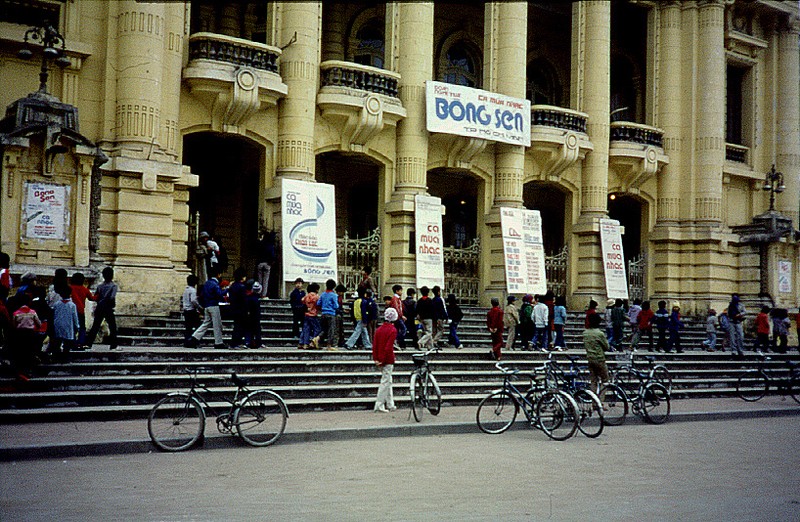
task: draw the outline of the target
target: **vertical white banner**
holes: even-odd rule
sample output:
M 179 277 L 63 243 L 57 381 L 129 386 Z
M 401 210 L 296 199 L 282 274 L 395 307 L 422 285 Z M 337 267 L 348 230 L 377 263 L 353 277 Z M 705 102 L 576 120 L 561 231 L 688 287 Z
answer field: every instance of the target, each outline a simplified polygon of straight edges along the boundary
M 778 260 L 778 289 L 779 293 L 792 293 L 792 262 L 788 260 Z
M 629 298 L 624 256 L 619 221 L 607 219 L 599 219 L 602 261 L 604 268 L 607 295 L 608 299 L 625 299 Z
M 532 210 L 501 207 L 501 229 L 503 241 L 507 289 L 509 294 L 543 294 L 547 291 L 543 241 L 541 229 L 541 216 L 539 210 Z
M 416 280 L 417 288 L 424 286 L 430 287 L 437 286 L 444 287 L 444 278 L 442 228 L 442 207 L 440 198 L 422 195 L 415 195 L 415 233 L 416 255 Z
M 283 281 L 293 281 L 300 276 L 306 281 L 323 282 L 328 279 L 337 279 L 336 223 L 335 212 L 335 190 L 333 185 L 289 179 L 282 179 L 282 232 L 283 256 Z

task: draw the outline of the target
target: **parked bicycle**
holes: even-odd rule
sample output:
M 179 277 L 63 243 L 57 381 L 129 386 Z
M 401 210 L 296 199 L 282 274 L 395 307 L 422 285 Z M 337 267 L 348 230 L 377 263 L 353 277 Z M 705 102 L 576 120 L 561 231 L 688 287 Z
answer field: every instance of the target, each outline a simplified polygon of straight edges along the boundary
M 670 392 L 663 384 L 653 379 L 651 371 L 645 372 L 632 367 L 623 372 L 614 374 L 613 381 L 621 389 L 630 408 L 636 414 L 641 414 L 646 421 L 655 424 L 662 424 L 668 419 L 670 412 Z M 601 400 L 609 397 L 601 394 Z M 625 421 L 623 416 L 621 423 Z
M 666 367 L 662 364 L 655 364 L 655 357 L 648 356 L 644 358 L 648 363 L 647 375 L 650 381 L 661 383 L 668 391 L 671 395 L 672 389 L 672 376 Z M 635 353 L 630 351 L 628 363 L 618 366 L 611 379 L 618 382 L 625 382 L 636 383 L 638 378 L 633 375 L 634 371 L 639 371 L 635 363 Z
M 759 360 L 756 368 L 745 371 L 737 378 L 736 391 L 738 396 L 745 401 L 752 402 L 760 400 L 769 392 L 771 386 L 780 393 L 791 396 L 796 402 L 800 403 L 800 368 L 797 364 L 787 360 L 788 373 L 784 376 L 777 376 L 778 370 L 768 369 L 764 364 L 772 358 L 758 354 Z
M 476 418 L 479 429 L 487 434 L 498 434 L 507 431 L 515 421 L 521 408 L 530 426 L 540 429 L 553 440 L 565 440 L 573 436 L 578 427 L 578 407 L 571 395 L 557 389 L 547 387 L 544 379 L 545 365 L 537 368 L 530 375 L 530 388 L 524 393 L 513 383 L 513 379 L 519 374 L 519 370 L 506 368 L 499 362 L 495 365 L 504 375 L 502 388 L 494 391 L 482 400 L 478 407 Z
M 282 398 L 273 391 L 265 389 L 249 390 L 247 381 L 232 373 L 230 380 L 238 387 L 232 399 L 223 398 L 230 406 L 227 411 L 218 414 L 201 392 L 215 394 L 206 385 L 198 383 L 196 370 L 189 373 L 191 377 L 190 389 L 186 392 L 174 392 L 167 395 L 156 403 L 148 416 L 148 432 L 153 443 L 159 448 L 165 451 L 180 451 L 190 448 L 204 436 L 207 410 L 215 416 L 218 430 L 222 433 L 233 434 L 234 430 L 244 441 L 253 446 L 261 447 L 273 444 L 284 432 L 288 416 L 288 409 Z
M 410 389 L 411 407 L 415 421 L 420 422 L 426 409 L 434 416 L 439 414 L 441 407 L 441 390 L 430 368 L 429 357 L 431 353 L 438 352 L 440 348 L 432 348 L 422 353 L 412 354 L 412 360 L 415 366 L 411 373 L 409 391 Z
M 593 438 L 598 437 L 604 429 L 604 414 L 602 402 L 596 393 L 587 387 L 588 383 L 581 378 L 582 370 L 578 365 L 578 360 L 572 356 L 566 355 L 570 362 L 570 370 L 564 370 L 554 357 L 554 353 L 550 352 L 546 365 L 546 381 L 548 386 L 557 388 L 571 394 L 578 407 L 578 428 L 585 436 Z

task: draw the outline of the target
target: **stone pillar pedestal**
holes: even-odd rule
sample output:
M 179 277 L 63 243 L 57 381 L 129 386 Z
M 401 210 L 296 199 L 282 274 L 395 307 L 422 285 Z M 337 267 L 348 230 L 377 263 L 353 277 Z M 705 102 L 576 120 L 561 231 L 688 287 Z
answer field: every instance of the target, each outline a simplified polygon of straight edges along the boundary
M 777 105 L 779 109 L 777 113 L 778 123 L 776 145 L 776 169 L 783 173 L 786 189 L 777 199 L 777 208 L 783 214 L 791 218 L 795 229 L 800 227 L 800 84 L 800 59 L 798 55 L 798 36 L 800 32 L 800 24 L 796 19 L 778 26 L 778 72 L 778 96 Z

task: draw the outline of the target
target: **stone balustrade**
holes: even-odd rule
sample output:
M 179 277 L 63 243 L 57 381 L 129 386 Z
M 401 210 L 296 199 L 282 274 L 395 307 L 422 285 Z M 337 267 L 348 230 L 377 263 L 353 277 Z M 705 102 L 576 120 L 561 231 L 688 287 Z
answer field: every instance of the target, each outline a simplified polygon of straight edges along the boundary
M 745 146 L 730 143 L 726 143 L 726 160 L 738 163 L 747 163 L 747 159 L 749 148 Z
M 612 122 L 610 125 L 610 142 L 619 141 L 636 143 L 663 148 L 663 131 L 654 127 L 630 122 Z
M 543 126 L 578 132 L 586 133 L 587 127 L 587 115 L 580 112 L 560 107 L 547 105 L 533 105 L 531 108 L 531 126 Z
M 330 87 L 344 87 L 383 95 L 398 99 L 398 83 L 401 75 L 393 72 L 373 67 L 342 61 L 332 60 L 321 63 L 320 74 L 321 88 Z
M 239 66 L 245 66 L 274 73 L 278 73 L 277 61 L 281 53 L 281 49 L 260 43 L 218 34 L 200 32 L 189 36 L 189 60 L 204 59 L 228 63 Z

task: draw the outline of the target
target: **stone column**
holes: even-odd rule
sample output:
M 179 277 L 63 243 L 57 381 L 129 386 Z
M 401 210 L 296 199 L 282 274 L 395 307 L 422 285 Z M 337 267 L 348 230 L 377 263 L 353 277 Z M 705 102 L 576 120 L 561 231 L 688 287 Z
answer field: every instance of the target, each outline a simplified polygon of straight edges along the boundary
M 792 219 L 794 228 L 799 227 L 800 199 L 800 56 L 798 52 L 798 42 L 800 26 L 796 20 L 779 25 L 778 46 L 777 108 L 776 169 L 783 173 L 786 190 L 776 198 L 778 210 Z
M 658 126 L 664 131 L 664 151 L 670 158 L 669 164 L 665 165 L 658 175 L 657 216 L 656 226 L 671 226 L 680 219 L 681 174 L 681 138 L 684 98 L 681 70 L 682 65 L 681 54 L 681 8 L 679 2 L 662 2 L 658 6 L 660 17 L 659 54 Z
M 388 230 L 384 229 L 382 234 L 390 240 L 384 241 L 381 259 L 384 283 L 398 283 L 405 287 L 416 286 L 415 277 L 416 270 L 414 253 L 409 252 L 409 245 L 414 229 L 414 195 L 425 193 L 428 156 L 428 133 L 426 129 L 425 94 L 425 81 L 432 79 L 433 65 L 433 41 L 434 7 L 433 2 L 399 2 L 396 6 L 398 13 L 398 29 L 397 40 L 398 50 L 397 71 L 401 76 L 399 83 L 399 96 L 407 114 L 406 118 L 398 122 L 397 131 L 394 191 L 387 206 Z
M 485 228 L 481 239 L 484 246 L 481 250 L 482 284 L 484 288 L 483 304 L 488 304 L 490 298 L 505 295 L 506 287 L 504 257 L 495 253 L 503 250 L 500 222 L 500 207 L 522 207 L 524 165 L 525 161 L 525 147 L 501 143 L 495 143 L 495 165 L 493 206 L 485 218 Z M 493 63 L 485 64 L 490 74 L 485 74 L 490 90 L 509 96 L 524 99 L 526 88 L 527 17 L 528 6 L 526 2 L 494 2 L 486 4 L 487 48 L 491 46 Z
M 607 216 L 608 177 L 610 117 L 610 71 L 611 15 L 609 2 L 573 2 L 573 26 L 578 30 L 573 32 L 573 39 L 578 38 L 572 45 L 580 50 L 573 53 L 573 71 L 578 71 L 580 85 L 577 109 L 588 114 L 587 131 L 594 148 L 584 160 L 581 176 L 580 219 L 573 229 L 575 235 L 573 252 L 570 257 L 581 262 L 573 262 L 572 277 L 576 306 L 584 306 L 590 297 L 599 302 L 606 297 L 605 282 L 600 245 L 598 220 Z
M 281 19 L 281 36 L 286 42 L 297 33 L 296 41 L 284 49 L 280 61 L 280 71 L 283 81 L 288 86 L 288 95 L 279 102 L 279 117 L 276 174 L 290 178 L 310 181 L 314 179 L 315 161 L 313 144 L 316 102 L 320 61 L 320 29 L 321 2 L 286 2 L 282 4 Z
M 326 22 L 325 32 L 322 35 L 324 43 L 322 47 L 322 61 L 335 60 L 345 60 L 346 56 L 345 41 L 346 37 L 345 33 L 346 29 L 345 11 L 347 4 L 333 2 L 323 6 L 324 18 Z
M 722 174 L 725 157 L 725 90 L 726 64 L 724 38 L 724 2 L 720 0 L 705 0 L 699 2 L 696 81 L 697 89 L 696 112 L 696 131 L 694 147 L 695 157 L 695 183 L 694 218 L 697 223 L 712 226 L 722 224 Z

